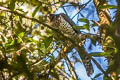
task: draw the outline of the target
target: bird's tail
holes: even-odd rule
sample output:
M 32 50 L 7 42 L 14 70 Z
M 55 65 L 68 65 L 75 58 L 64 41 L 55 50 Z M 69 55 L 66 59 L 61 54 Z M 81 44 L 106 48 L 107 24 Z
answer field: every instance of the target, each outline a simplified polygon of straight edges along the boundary
M 76 48 L 76 49 L 80 55 L 80 56 L 82 60 L 82 62 L 86 70 L 88 76 L 92 75 L 94 71 L 91 61 L 92 58 L 90 57 L 86 51 L 82 48 Z
M 86 57 L 82 58 L 82 61 L 84 65 L 88 76 L 91 76 L 89 75 L 93 74 L 94 71 L 93 68 L 91 61 L 91 58 L 88 56 L 84 56 Z

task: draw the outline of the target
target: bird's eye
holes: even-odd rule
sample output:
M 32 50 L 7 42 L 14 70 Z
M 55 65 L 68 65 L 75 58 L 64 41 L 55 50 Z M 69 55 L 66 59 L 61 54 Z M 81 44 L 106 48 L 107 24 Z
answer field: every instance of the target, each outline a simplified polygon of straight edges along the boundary
M 49 14 L 48 17 L 50 20 L 51 21 L 53 21 L 59 19 L 59 16 L 61 15 L 55 14 Z
M 51 21 L 55 20 L 56 16 L 53 14 L 51 14 L 48 16 L 50 20 Z

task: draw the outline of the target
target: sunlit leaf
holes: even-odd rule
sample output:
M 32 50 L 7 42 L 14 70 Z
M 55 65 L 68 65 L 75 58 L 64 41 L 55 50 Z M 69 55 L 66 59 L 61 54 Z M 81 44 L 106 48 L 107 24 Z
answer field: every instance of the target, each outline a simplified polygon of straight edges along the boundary
M 111 56 L 111 53 L 113 52 L 93 52 L 88 55 L 92 56 L 97 57 L 103 56 L 107 56 L 105 57 Z
M 12 40 L 10 44 L 8 45 L 14 45 L 15 44 L 15 40 Z
M 88 24 L 85 24 L 84 26 L 83 24 L 83 28 L 88 30 L 89 32 L 90 29 Z
M 15 40 L 10 40 L 9 42 L 5 44 L 5 46 L 8 50 L 9 49 L 13 48 L 15 44 Z
M 17 35 L 21 38 L 23 38 L 25 34 L 25 33 L 26 32 L 22 32 Z
M 74 26 L 72 27 L 76 30 L 85 29 L 83 26 Z
M 38 42 L 32 38 L 28 38 L 28 41 L 26 42 L 33 42 L 37 44 Z
M 17 41 L 17 43 L 21 43 L 22 42 L 21 38 L 18 38 Z
M 106 9 L 113 8 L 117 8 L 117 6 L 113 5 L 103 5 L 105 6 L 102 5 L 98 8 L 102 9 Z

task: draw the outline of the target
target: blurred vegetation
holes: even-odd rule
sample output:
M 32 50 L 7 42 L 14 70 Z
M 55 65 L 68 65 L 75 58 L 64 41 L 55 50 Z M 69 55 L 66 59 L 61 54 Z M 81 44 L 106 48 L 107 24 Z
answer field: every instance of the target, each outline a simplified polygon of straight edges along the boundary
M 53 29 L 47 24 L 46 19 L 46 15 L 52 13 L 53 13 L 61 7 L 64 9 L 64 7 L 74 6 L 78 11 L 78 14 L 81 14 L 79 10 L 84 9 L 87 4 L 79 5 L 80 0 L 0 0 L 0 80 L 31 80 L 64 80 L 62 79 L 69 80 L 75 80 L 79 79 L 77 75 L 77 72 L 75 72 L 74 67 L 75 63 L 79 61 L 80 62 L 75 56 L 73 56 L 75 61 L 70 61 L 70 60 L 67 55 L 61 56 L 60 53 L 65 53 L 64 50 L 63 46 L 61 42 L 54 39 Z M 107 80 L 118 80 L 120 76 L 120 61 L 119 63 L 120 55 L 120 38 L 118 33 L 120 33 L 119 24 L 120 26 L 120 1 L 116 0 L 118 4 L 118 6 L 112 5 L 102 5 L 107 2 L 105 2 L 101 0 L 93 0 L 99 2 L 100 2 L 99 7 L 97 4 L 96 7 L 98 11 L 98 16 L 100 20 L 105 20 L 105 16 L 104 19 L 101 19 L 99 15 L 99 10 L 114 9 L 112 8 L 116 9 L 116 14 L 114 17 L 114 21 L 110 22 L 112 23 L 106 26 L 108 27 L 103 29 L 99 33 L 100 36 L 101 34 L 105 35 L 105 39 L 100 39 L 92 40 L 92 44 L 96 44 L 96 42 L 99 42 L 104 50 L 104 52 L 100 53 L 91 53 L 90 56 L 92 56 L 97 57 L 102 56 L 106 57 L 109 63 L 108 68 L 105 72 L 103 70 L 101 74 L 97 74 L 94 78 L 91 78 L 94 80 L 101 75 L 104 74 L 104 79 Z M 86 24 L 81 28 L 77 26 L 74 27 L 78 29 L 85 29 L 89 31 L 90 29 L 90 25 L 95 26 L 101 26 L 102 23 L 100 23 L 96 21 L 92 21 L 93 23 L 91 24 L 91 20 L 88 19 L 83 17 L 84 18 L 79 19 L 80 22 L 85 22 Z M 69 72 L 65 71 L 65 67 L 64 63 L 66 63 L 68 68 Z M 69 3 L 72 4 L 68 6 L 64 6 L 65 3 Z M 102 71 L 101 67 L 97 67 Z M 96 63 L 96 65 L 98 65 L 99 66 L 100 65 Z M 83 40 L 86 40 L 87 36 L 86 38 Z M 105 33 L 103 32 L 106 31 Z M 58 52 L 58 57 L 57 55 Z M 53 55 L 55 54 L 56 56 Z

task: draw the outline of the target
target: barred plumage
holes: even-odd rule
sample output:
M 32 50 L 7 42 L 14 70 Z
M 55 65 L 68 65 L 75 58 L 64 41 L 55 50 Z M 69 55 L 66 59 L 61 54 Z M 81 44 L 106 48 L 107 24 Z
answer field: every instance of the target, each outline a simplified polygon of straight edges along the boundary
M 54 28 L 54 29 L 58 29 L 63 35 L 69 38 L 75 42 L 76 42 L 78 43 L 76 44 L 79 44 L 80 40 L 80 32 L 74 29 L 73 30 L 73 26 L 76 26 L 74 22 L 66 15 L 63 13 L 59 13 L 61 14 L 50 14 L 49 16 L 50 26 Z M 83 61 L 83 63 L 86 69 L 88 76 L 93 73 L 93 69 L 90 58 L 87 56 L 81 54 L 81 52 L 77 47 L 76 49 L 80 54 L 81 55 L 82 55 L 81 58 Z M 76 39 L 79 39 L 79 41 L 77 42 Z M 59 39 L 59 36 L 58 37 Z
M 64 14 L 62 13 L 60 14 L 50 14 L 50 20 L 52 27 L 56 28 L 54 29 L 60 29 L 58 30 L 62 32 L 60 33 L 62 33 L 66 36 L 70 38 L 72 37 L 73 38 L 77 37 L 77 34 L 76 33 L 78 32 L 71 27 L 76 25 Z M 67 22 L 68 19 L 69 22 Z

